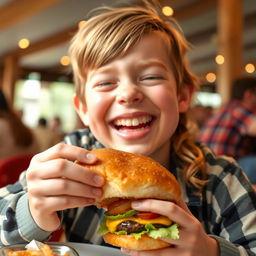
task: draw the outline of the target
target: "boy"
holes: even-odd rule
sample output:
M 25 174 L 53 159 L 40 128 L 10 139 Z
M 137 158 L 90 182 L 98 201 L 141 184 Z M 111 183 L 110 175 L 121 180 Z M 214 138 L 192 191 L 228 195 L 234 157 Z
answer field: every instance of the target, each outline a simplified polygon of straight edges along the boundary
M 77 111 L 87 128 L 73 133 L 65 138 L 66 144 L 59 144 L 34 157 L 26 174 L 26 179 L 21 177 L 20 182 L 14 186 L 2 189 L 1 193 L 4 197 L 0 202 L 3 206 L 1 212 L 7 219 L 1 227 L 1 240 L 3 244 L 22 242 L 33 239 L 44 240 L 63 223 L 65 225 L 68 241 L 102 243 L 102 239 L 95 234 L 102 212 L 91 205 L 96 197 L 101 195 L 101 188 L 104 183 L 103 178 L 74 163 L 75 159 L 89 164 L 97 160 L 88 150 L 100 147 L 108 147 L 152 157 L 174 173 L 183 189 L 183 200 L 175 204 L 159 200 L 146 200 L 132 204 L 135 209 L 158 213 L 170 218 L 180 226 L 180 239 L 176 240 L 165 239 L 173 245 L 161 250 L 137 252 L 123 249 L 128 255 L 193 255 L 197 256 L 238 255 L 256 255 L 256 236 L 255 195 L 250 185 L 237 165 L 228 159 L 214 156 L 209 149 L 195 144 L 186 127 L 186 112 L 189 107 L 191 98 L 196 86 L 195 76 L 190 72 L 185 57 L 187 43 L 172 21 L 166 21 L 159 17 L 154 10 L 137 7 L 109 8 L 89 20 L 83 28 L 79 30 L 72 42 L 70 51 L 76 86 L 76 94 L 74 104 Z

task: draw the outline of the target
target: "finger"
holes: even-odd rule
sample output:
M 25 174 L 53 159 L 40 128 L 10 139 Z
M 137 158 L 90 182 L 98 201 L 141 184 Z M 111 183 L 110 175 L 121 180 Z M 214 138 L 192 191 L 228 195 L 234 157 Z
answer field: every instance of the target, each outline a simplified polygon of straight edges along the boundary
M 69 196 L 50 196 L 48 197 L 31 198 L 29 202 L 30 206 L 37 210 L 38 211 L 43 212 L 46 214 L 64 210 L 72 208 L 81 207 L 92 205 L 95 201 L 94 199 L 90 198 L 77 197 Z
M 32 158 L 32 161 L 42 161 L 40 162 L 47 161 L 52 159 L 61 158 L 68 159 L 73 161 L 77 160 L 84 163 L 94 163 L 97 159 L 96 155 L 87 150 L 83 149 L 83 148 L 71 145 L 63 144 L 64 143 L 60 143 L 39 154 Z
M 27 181 L 33 181 L 41 179 L 48 179 L 64 177 L 66 179 L 76 181 L 90 185 L 99 187 L 103 185 L 105 181 L 103 177 L 97 174 L 91 170 L 80 165 L 74 163 L 70 161 L 63 159 L 56 159 L 48 161 L 29 167 L 27 174 Z
M 159 238 L 159 239 L 168 243 L 171 245 L 176 246 L 184 246 L 185 243 L 186 245 L 188 240 L 190 233 L 187 232 L 187 230 L 181 227 L 178 227 L 179 233 L 179 238 L 177 239 L 163 238 Z
M 142 211 L 147 211 L 157 213 L 159 214 L 167 217 L 173 221 L 184 227 L 189 226 L 192 220 L 192 215 L 187 212 L 175 203 L 167 201 L 157 200 L 152 199 L 149 199 L 145 200 L 135 201 L 132 203 L 132 207 L 137 210 Z
M 50 179 L 46 180 L 40 181 L 35 184 L 33 183 L 28 185 L 28 190 L 30 195 L 33 196 L 37 197 L 44 196 L 56 196 L 65 195 L 82 197 L 89 198 L 96 198 L 101 196 L 102 194 L 102 190 L 96 187 L 89 186 L 85 184 L 78 182 L 71 181 L 66 179 Z
M 126 254 L 128 255 L 135 256 L 157 256 L 155 255 L 163 256 L 176 255 L 178 256 L 178 254 L 171 254 L 174 252 L 174 248 L 170 247 L 168 247 L 166 248 L 154 250 L 140 250 L 142 251 L 128 249 L 126 248 L 121 248 L 121 251 Z

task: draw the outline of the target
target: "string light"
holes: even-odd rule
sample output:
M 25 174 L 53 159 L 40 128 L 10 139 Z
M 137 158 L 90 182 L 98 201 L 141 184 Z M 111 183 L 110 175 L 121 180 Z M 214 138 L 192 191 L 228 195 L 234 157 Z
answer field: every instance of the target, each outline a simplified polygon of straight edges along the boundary
M 223 55 L 217 55 L 215 59 L 216 63 L 220 65 L 222 65 L 223 64 L 225 60 Z
M 247 73 L 253 73 L 255 71 L 255 67 L 252 63 L 248 63 L 247 65 L 246 63 L 245 69 Z
M 70 64 L 70 57 L 68 56 L 62 56 L 60 60 L 61 65 L 65 66 L 69 66 Z
M 170 6 L 164 6 L 162 9 L 162 13 L 166 16 L 172 16 L 174 13 L 173 7 L 172 9 Z
M 86 23 L 86 21 L 85 20 L 81 20 L 78 24 L 78 27 L 79 29 L 83 27 Z
M 30 41 L 26 38 L 22 38 L 24 39 L 19 40 L 18 45 L 21 49 L 25 49 L 30 45 Z
M 207 73 L 206 76 L 206 80 L 210 83 L 212 83 L 216 81 L 216 75 L 214 73 L 210 72 L 211 73 Z

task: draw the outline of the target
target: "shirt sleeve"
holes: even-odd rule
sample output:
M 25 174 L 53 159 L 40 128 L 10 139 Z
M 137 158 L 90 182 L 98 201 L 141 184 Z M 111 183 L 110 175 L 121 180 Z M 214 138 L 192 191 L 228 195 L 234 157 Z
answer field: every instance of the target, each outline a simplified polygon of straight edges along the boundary
M 30 213 L 28 205 L 28 200 L 26 190 L 26 183 L 25 172 L 23 172 L 20 177 L 19 181 L 12 185 L 9 185 L 0 189 L 0 219 L 1 217 L 0 226 L 0 246 L 22 243 L 28 242 L 34 239 L 42 241 L 46 240 L 50 235 L 50 233 L 45 231 L 41 230 L 34 221 Z
M 19 181 L 15 184 L 4 187 L 0 189 L 0 246 L 21 243 L 25 243 L 30 241 L 33 239 L 40 241 L 48 240 L 51 234 L 50 232 L 47 232 L 39 228 L 35 222 L 30 212 L 28 204 L 28 200 L 26 178 L 26 172 L 23 172 L 20 177 Z M 96 140 L 91 133 L 89 129 L 82 129 L 74 132 L 66 136 L 63 143 L 70 144 L 89 149 L 100 147 L 102 147 Z M 63 213 L 59 212 L 60 219 L 64 218 L 63 217 Z
M 207 198 L 208 210 L 206 220 L 207 220 L 210 233 L 218 242 L 220 251 L 220 256 L 229 256 L 242 255 L 240 256 L 256 255 L 256 206 L 256 195 L 247 179 L 239 167 L 235 163 L 230 163 L 224 167 L 224 171 L 217 167 L 215 173 L 211 175 L 210 181 L 208 185 Z

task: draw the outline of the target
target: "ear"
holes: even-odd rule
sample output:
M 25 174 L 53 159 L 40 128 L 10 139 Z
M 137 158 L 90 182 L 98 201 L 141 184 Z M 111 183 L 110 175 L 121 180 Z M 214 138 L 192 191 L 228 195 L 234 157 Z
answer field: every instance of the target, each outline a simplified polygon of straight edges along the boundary
M 179 94 L 178 97 L 179 112 L 182 113 L 186 112 L 190 106 L 191 100 L 194 93 L 194 87 L 191 85 L 184 85 Z
M 74 95 L 73 99 L 73 103 L 76 111 L 80 118 L 84 124 L 84 125 L 89 126 L 89 123 L 87 110 L 86 105 L 82 102 L 81 101 L 77 96 L 78 95 Z

